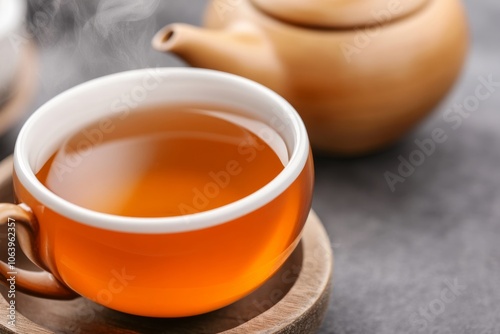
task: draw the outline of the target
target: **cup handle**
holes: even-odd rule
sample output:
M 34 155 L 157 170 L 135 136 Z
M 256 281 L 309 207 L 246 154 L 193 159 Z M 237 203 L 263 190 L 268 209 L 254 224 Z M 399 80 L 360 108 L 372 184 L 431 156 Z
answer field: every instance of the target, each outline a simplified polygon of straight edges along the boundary
M 0 283 L 9 287 L 10 283 L 6 280 L 14 276 L 16 290 L 33 296 L 45 298 L 64 300 L 69 300 L 78 297 L 78 295 L 56 279 L 50 272 L 46 271 L 37 272 L 20 269 L 15 267 L 15 264 L 10 265 L 0 260 Z M 15 205 L 15 204 L 0 203 L 0 225 L 8 224 L 9 228 L 9 233 L 11 227 L 9 223 L 15 223 L 15 239 L 20 241 L 24 252 L 29 259 L 41 268 L 46 269 L 39 256 L 37 238 L 38 230 L 38 223 L 32 211 L 24 204 Z

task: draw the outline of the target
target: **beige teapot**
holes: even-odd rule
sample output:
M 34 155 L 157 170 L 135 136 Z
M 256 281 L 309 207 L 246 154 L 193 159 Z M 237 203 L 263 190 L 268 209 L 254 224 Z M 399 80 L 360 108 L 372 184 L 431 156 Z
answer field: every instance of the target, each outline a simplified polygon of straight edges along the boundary
M 360 155 L 381 149 L 396 141 L 425 117 L 450 89 L 462 68 L 468 45 L 468 31 L 464 9 L 459 0 L 215 0 L 209 3 L 205 19 L 205 29 L 183 24 L 171 24 L 159 31 L 153 40 L 154 49 L 175 53 L 193 66 L 219 70 L 241 75 L 261 83 L 281 94 L 299 111 L 307 126 L 312 145 L 319 150 L 342 155 Z

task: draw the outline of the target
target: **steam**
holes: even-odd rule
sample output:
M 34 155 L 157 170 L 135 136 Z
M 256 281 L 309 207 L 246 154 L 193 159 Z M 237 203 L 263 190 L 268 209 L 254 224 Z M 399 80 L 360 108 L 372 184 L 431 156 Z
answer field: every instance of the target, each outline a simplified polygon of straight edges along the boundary
M 96 15 L 87 24 L 93 24 L 101 33 L 105 37 L 107 37 L 110 29 L 116 29 L 116 28 L 120 22 L 132 22 L 146 19 L 153 15 L 159 4 L 159 0 L 139 0 L 131 2 L 125 2 L 122 0 L 101 0 L 98 5 Z
M 103 67 L 115 72 L 120 70 L 147 67 L 150 50 L 150 41 L 156 29 L 156 22 L 153 15 L 159 4 L 159 0 L 126 1 L 120 0 L 101 0 L 98 4 L 95 14 L 86 22 L 77 35 L 78 45 L 77 50 L 82 57 L 82 63 L 89 71 L 98 68 L 101 73 Z
M 157 23 L 155 14 L 161 2 L 159 0 L 30 0 L 30 9 L 29 30 L 43 51 L 42 58 L 44 72 L 39 74 L 43 77 L 44 86 L 41 87 L 45 92 L 54 95 L 79 83 L 100 76 L 121 71 L 154 66 L 153 64 L 161 62 L 163 55 L 152 52 L 150 44 L 153 36 L 163 22 Z

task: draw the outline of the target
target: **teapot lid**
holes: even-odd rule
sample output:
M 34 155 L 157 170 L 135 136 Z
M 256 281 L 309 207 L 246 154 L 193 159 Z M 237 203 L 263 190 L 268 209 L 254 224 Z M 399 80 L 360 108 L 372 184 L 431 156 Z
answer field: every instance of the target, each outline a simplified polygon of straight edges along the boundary
M 405 16 L 417 10 L 430 0 L 250 0 L 254 5 L 264 12 L 281 20 L 296 24 L 310 26 L 320 28 L 349 28 L 379 24 L 383 24 Z

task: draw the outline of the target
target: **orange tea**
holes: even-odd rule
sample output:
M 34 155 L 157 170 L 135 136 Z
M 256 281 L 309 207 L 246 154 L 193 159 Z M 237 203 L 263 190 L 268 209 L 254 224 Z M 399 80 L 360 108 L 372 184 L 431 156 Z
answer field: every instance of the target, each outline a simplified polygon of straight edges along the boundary
M 135 217 L 162 217 L 183 215 L 212 209 L 231 203 L 251 194 L 264 186 L 283 170 L 287 157 L 286 148 L 278 135 L 263 123 L 240 115 L 234 111 L 217 108 L 176 105 L 154 107 L 104 119 L 89 125 L 64 142 L 37 174 L 38 179 L 54 193 L 72 203 L 91 210 L 115 215 Z M 261 133 L 267 133 L 268 143 L 261 138 Z
M 237 110 L 222 108 L 175 105 L 140 109 L 94 122 L 67 138 L 36 173 L 37 178 L 54 193 L 68 201 L 93 211 L 128 217 L 150 218 L 181 216 L 217 208 L 237 201 L 269 184 L 289 164 L 289 153 L 284 139 L 270 126 Z M 177 233 L 146 234 L 126 233 L 104 229 L 97 231 L 94 227 L 74 222 L 39 204 L 22 189 L 18 191 L 40 219 L 48 222 L 40 232 L 51 248 L 59 250 L 52 259 L 51 271 L 81 294 L 103 305 L 132 313 L 140 306 L 142 315 L 159 316 L 183 316 L 202 313 L 224 306 L 244 296 L 271 275 L 284 261 L 296 245 L 310 207 L 312 187 L 312 164 L 310 158 L 295 181 L 278 196 L 266 204 L 227 222 L 206 228 L 189 230 L 190 220 L 185 220 L 188 231 Z M 114 282 L 117 270 L 127 277 L 133 277 L 121 293 L 109 295 L 109 282 Z M 171 308 L 164 305 L 166 300 L 174 301 Z M 92 262 L 92 274 L 85 266 Z M 51 234 L 65 237 L 48 238 Z M 85 280 L 80 279 L 85 272 Z

